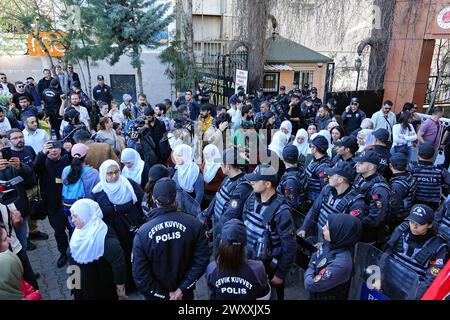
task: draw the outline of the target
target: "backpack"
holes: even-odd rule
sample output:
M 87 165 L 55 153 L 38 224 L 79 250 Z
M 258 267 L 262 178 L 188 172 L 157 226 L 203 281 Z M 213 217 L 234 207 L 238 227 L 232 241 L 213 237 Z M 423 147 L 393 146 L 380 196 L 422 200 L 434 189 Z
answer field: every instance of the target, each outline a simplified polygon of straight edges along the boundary
M 84 190 L 83 177 L 87 172 L 92 169 L 86 165 L 82 170 L 81 177 L 75 183 L 71 184 L 67 184 L 63 183 L 62 193 L 62 197 L 63 209 L 64 213 L 68 218 L 69 221 L 72 226 L 70 210 L 71 206 L 78 200 L 87 197 Z M 70 174 L 70 169 L 69 172 Z

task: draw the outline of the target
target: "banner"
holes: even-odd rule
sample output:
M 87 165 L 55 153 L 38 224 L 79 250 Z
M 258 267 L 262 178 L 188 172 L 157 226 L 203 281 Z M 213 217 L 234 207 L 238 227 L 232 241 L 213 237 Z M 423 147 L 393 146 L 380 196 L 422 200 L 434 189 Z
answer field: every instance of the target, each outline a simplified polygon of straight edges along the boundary
M 243 87 L 245 91 L 244 90 L 245 94 L 247 92 L 248 76 L 248 72 L 249 71 L 236 69 L 235 91 L 235 94 L 237 94 L 238 90 L 236 89 L 240 86 L 242 86 Z
M 58 38 L 61 38 L 64 34 L 60 33 L 46 32 L 42 32 L 38 35 L 47 49 L 48 49 L 50 56 L 55 57 L 63 57 L 65 50 L 61 43 L 58 42 Z M 31 56 L 45 56 L 45 52 L 39 44 L 38 40 L 30 35 L 28 35 L 28 54 Z
M 27 50 L 27 34 L 7 33 L 0 33 L 0 55 L 22 55 L 26 54 Z

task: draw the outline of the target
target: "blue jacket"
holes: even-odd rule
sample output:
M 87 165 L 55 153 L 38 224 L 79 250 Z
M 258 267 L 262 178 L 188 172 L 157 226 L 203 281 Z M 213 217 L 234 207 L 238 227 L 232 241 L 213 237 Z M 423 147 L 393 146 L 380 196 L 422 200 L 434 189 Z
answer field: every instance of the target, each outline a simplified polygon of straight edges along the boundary
M 204 193 L 204 181 L 203 176 L 200 172 L 193 186 L 195 195 L 195 201 L 200 204 L 202 201 Z M 178 178 L 178 171 L 175 171 L 175 173 L 172 179 L 174 180 L 176 184 L 178 189 L 181 189 L 181 186 L 179 185 Z
M 193 290 L 194 285 L 203 274 L 209 262 L 209 250 L 205 230 L 200 222 L 196 218 L 182 212 L 177 212 L 175 208 L 158 208 L 155 213 L 154 218 L 140 227 L 134 239 L 132 259 L 132 273 L 136 286 L 146 299 L 169 299 L 169 293 L 180 289 L 184 294 Z

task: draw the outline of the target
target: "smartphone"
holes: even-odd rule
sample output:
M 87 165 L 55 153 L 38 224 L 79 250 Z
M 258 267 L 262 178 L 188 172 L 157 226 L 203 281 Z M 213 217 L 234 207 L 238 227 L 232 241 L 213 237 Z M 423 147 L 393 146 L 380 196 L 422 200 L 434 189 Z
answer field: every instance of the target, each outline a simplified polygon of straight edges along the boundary
M 6 160 L 10 160 L 11 156 L 11 148 L 9 147 L 4 147 L 2 150 L 1 148 L 2 158 Z
M 51 144 L 52 144 L 51 149 L 58 149 L 62 148 L 62 142 L 60 141 L 52 141 Z

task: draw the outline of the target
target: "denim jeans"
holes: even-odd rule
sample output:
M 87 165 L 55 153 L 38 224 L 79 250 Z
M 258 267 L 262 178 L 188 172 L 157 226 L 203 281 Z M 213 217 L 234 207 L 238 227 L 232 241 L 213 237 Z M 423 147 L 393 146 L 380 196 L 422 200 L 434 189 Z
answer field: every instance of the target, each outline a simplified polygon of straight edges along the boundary
M 28 217 L 24 217 L 22 225 L 18 228 L 14 228 L 16 235 L 24 250 L 26 251 L 27 246 L 28 230 Z

